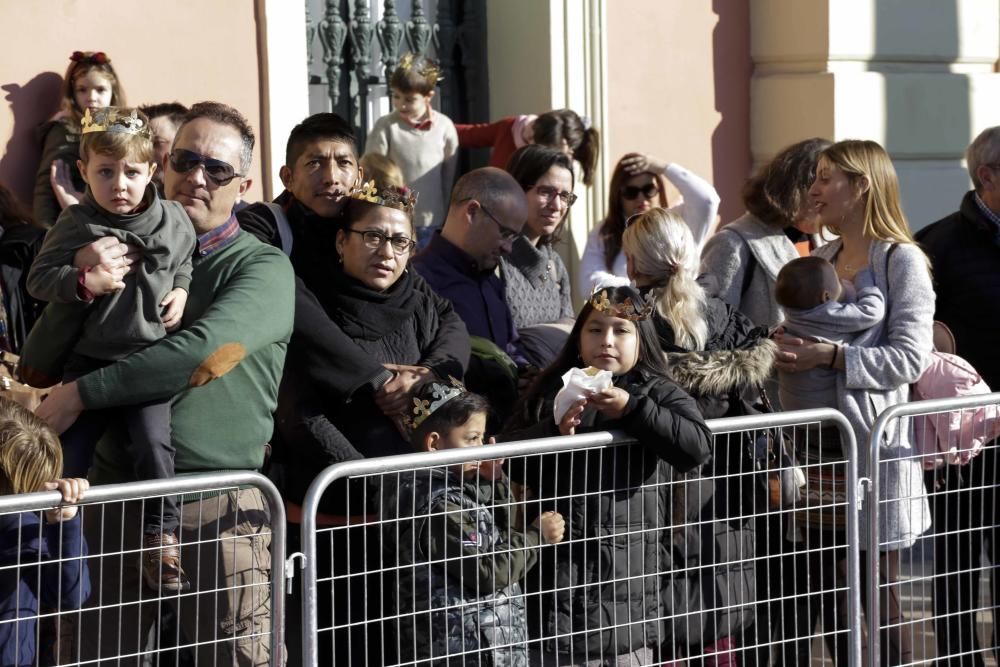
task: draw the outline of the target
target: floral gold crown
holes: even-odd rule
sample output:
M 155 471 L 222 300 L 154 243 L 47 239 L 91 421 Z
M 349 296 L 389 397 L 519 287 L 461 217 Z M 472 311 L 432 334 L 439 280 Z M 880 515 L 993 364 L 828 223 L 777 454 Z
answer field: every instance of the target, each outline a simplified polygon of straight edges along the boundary
M 353 188 L 350 192 L 349 197 L 363 201 L 400 210 L 408 214 L 412 215 L 419 194 L 405 187 L 399 188 L 388 186 L 379 191 L 376 186 L 374 179 Z
M 413 430 L 417 429 L 431 414 L 451 400 L 467 392 L 466 387 L 456 378 L 449 376 L 449 384 L 434 382 L 430 384 L 431 397 L 427 399 L 413 398 L 413 416 L 404 420 L 407 427 Z
M 398 68 L 405 71 L 413 70 L 415 63 L 421 66 L 417 74 L 423 78 L 432 86 L 444 80 L 441 69 L 434 60 L 426 58 L 421 58 L 418 64 L 418 57 L 410 51 L 402 56 L 398 64 Z
M 98 110 L 92 115 L 88 108 L 81 121 L 81 134 L 85 134 L 101 132 L 116 133 L 135 135 L 145 138 L 151 138 L 151 132 L 148 124 L 144 118 L 139 116 L 137 109 L 128 110 L 116 107 L 106 107 Z
M 652 312 L 653 308 L 652 304 L 646 304 L 640 309 L 630 296 L 620 303 L 614 304 L 609 300 L 607 288 L 597 287 L 590 298 L 590 303 L 594 309 L 611 316 L 632 321 L 639 321 L 647 319 Z

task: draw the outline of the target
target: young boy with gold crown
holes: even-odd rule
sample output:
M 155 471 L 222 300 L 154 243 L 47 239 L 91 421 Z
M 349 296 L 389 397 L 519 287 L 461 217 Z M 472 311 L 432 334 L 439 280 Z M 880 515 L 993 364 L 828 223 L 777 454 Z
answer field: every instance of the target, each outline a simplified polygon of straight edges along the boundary
M 88 187 L 82 203 L 65 208 L 49 233 L 28 275 L 27 288 L 34 297 L 50 303 L 25 343 L 20 372 L 26 382 L 40 386 L 75 379 L 145 348 L 180 327 L 189 288 L 196 237 L 192 223 L 179 203 L 160 199 L 151 181 L 156 166 L 148 119 L 141 111 L 107 106 L 92 114 L 88 109 L 82 121 L 79 169 Z M 139 479 L 166 479 L 174 477 L 174 450 L 171 437 L 169 400 L 128 406 L 118 411 L 85 411 L 62 436 L 66 474 L 85 477 L 90 467 L 98 439 L 113 420 L 122 419 L 127 426 L 132 460 Z M 190 587 L 179 562 L 176 533 L 179 517 L 175 498 L 145 502 L 143 575 L 148 587 L 170 591 L 184 590 Z M 77 268 L 73 263 L 76 251 L 107 235 L 140 249 L 142 258 L 129 267 L 111 270 L 101 266 Z

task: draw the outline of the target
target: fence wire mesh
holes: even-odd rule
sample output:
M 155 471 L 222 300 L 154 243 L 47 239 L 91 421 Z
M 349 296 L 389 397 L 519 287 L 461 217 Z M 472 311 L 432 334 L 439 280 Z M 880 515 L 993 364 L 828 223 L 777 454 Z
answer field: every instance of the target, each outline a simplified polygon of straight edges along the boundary
M 877 612 L 869 615 L 867 657 L 870 664 L 901 665 L 940 665 L 948 667 L 979 667 L 996 664 L 1000 643 L 1000 629 L 993 616 L 1000 600 L 997 576 L 998 467 L 997 438 L 1000 433 L 1000 393 L 965 398 L 914 402 L 886 409 L 873 428 L 870 453 L 873 475 L 872 507 L 878 514 L 868 527 L 870 543 L 878 545 L 878 555 L 869 559 L 872 574 L 867 581 L 867 598 L 879 600 Z M 898 446 L 900 436 L 908 446 Z
M 852 433 L 840 413 L 829 410 L 722 420 L 710 423 L 714 436 L 711 462 L 691 470 L 679 470 L 623 434 L 590 434 L 352 462 L 330 467 L 316 479 L 303 505 L 302 541 L 306 559 L 303 601 L 305 664 L 465 665 L 774 664 L 802 665 L 828 651 L 841 664 L 857 664 L 858 592 L 857 456 Z
M 91 487 L 74 517 L 60 521 L 53 510 L 61 504 L 59 493 L 49 492 L 0 498 L 0 524 L 3 528 L 0 562 L 0 594 L 5 600 L 0 618 L 0 646 L 14 665 L 270 665 L 274 656 L 283 657 L 285 520 L 283 503 L 271 481 L 256 473 L 219 473 L 148 482 Z M 181 500 L 178 560 L 188 579 L 187 587 L 169 586 L 169 579 L 142 575 L 147 561 L 157 563 L 161 548 L 144 539 L 143 516 L 157 510 L 171 496 Z

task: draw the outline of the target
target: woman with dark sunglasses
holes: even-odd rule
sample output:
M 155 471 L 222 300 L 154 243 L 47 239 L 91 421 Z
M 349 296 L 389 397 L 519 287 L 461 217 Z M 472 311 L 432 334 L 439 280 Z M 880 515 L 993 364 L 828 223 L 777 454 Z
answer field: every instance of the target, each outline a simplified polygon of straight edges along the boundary
M 581 288 L 589 290 L 600 285 L 629 285 L 622 248 L 622 236 L 629 218 L 655 207 L 665 208 L 669 206 L 666 190 L 668 180 L 680 191 L 683 200 L 672 209 L 681 215 L 690 228 L 697 244 L 701 246 L 715 221 L 720 200 L 713 186 L 705 180 L 676 164 L 664 162 L 652 156 L 639 153 L 627 153 L 616 165 L 609 187 L 609 202 L 606 217 L 589 235 L 581 262 L 579 280 Z

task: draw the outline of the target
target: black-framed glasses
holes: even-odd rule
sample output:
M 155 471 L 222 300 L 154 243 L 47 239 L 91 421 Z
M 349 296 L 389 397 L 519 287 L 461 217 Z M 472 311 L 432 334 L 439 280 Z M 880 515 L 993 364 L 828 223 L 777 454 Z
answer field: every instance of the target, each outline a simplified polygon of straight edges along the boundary
M 389 236 L 381 232 L 373 230 L 357 230 L 348 228 L 344 231 L 357 234 L 362 236 L 362 240 L 365 246 L 373 250 L 378 250 L 387 242 L 389 243 L 394 252 L 397 256 L 406 254 L 414 249 L 417 245 L 415 241 L 404 235 Z
M 490 212 L 482 203 L 477 200 L 478 207 L 485 213 L 487 217 L 493 221 L 497 226 L 502 239 L 505 240 L 512 240 L 517 237 L 520 233 L 502 224 L 499 219 Z M 459 201 L 461 202 L 474 200 L 472 198 L 467 198 Z
M 634 200 L 641 195 L 646 200 L 650 200 L 657 196 L 660 192 L 658 186 L 654 183 L 650 183 L 644 186 L 626 186 L 622 187 L 621 192 L 623 198 L 630 201 Z
M 579 198 L 573 192 L 561 191 L 549 186 L 542 186 L 534 185 L 526 189 L 530 190 L 534 189 L 536 193 L 548 203 L 556 196 L 567 208 L 572 206 Z
M 246 176 L 237 172 L 233 166 L 226 162 L 205 156 L 187 149 L 174 149 L 169 156 L 169 161 L 173 169 L 178 173 L 185 174 L 200 166 L 204 167 L 205 175 L 215 184 L 221 186 L 227 185 L 236 177 Z

